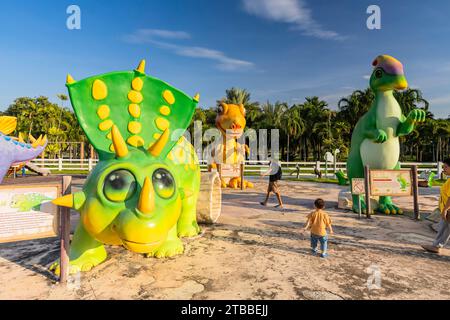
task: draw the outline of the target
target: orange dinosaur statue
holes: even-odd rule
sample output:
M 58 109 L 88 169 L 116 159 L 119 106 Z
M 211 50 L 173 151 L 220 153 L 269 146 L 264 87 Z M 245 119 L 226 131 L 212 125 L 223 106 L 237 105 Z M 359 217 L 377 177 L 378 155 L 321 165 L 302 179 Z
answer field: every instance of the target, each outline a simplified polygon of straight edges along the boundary
M 246 112 L 243 104 L 228 104 L 222 101 L 219 105 L 215 123 L 222 135 L 222 141 L 212 152 L 213 159 L 222 159 L 222 164 L 230 165 L 236 165 L 242 163 L 245 159 L 245 153 L 249 154 L 249 146 L 240 144 L 237 140 L 243 135 L 246 124 L 245 116 Z M 222 187 L 240 188 L 242 183 L 240 175 L 237 173 L 236 177 L 231 177 L 229 181 L 225 181 L 222 177 Z M 244 188 L 253 188 L 253 183 L 243 180 Z M 217 169 L 217 163 L 213 161 L 208 169 Z

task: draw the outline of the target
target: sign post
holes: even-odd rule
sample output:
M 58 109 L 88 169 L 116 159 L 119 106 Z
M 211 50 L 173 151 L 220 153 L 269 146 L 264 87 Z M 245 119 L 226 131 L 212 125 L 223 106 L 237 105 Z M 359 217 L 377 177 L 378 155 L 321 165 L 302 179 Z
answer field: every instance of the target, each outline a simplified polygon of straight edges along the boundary
M 370 216 L 371 211 L 370 190 L 370 181 L 369 183 L 370 175 L 370 170 L 369 166 L 366 165 L 364 168 L 364 173 L 365 187 L 365 191 L 366 211 L 366 218 L 368 219 L 372 218 Z
M 244 167 L 245 165 L 243 161 L 240 165 L 240 169 L 241 185 L 241 190 L 244 190 Z
M 60 284 L 64 284 L 67 283 L 69 272 L 69 261 L 70 239 L 70 208 L 60 207 L 60 224 L 61 228 L 60 233 Z M 71 194 L 71 186 L 72 176 L 63 176 L 63 195 Z
M 353 178 L 351 182 L 352 188 L 352 194 L 354 195 L 358 195 L 358 202 L 359 207 L 358 218 L 361 219 L 362 212 L 361 203 L 361 195 L 366 193 L 365 192 L 366 188 L 365 187 L 365 179 L 363 178 Z
M 420 220 L 420 214 L 418 198 L 419 194 L 418 193 L 418 172 L 417 165 L 413 165 L 411 170 L 412 172 L 413 195 L 414 203 L 414 212 L 415 218 L 416 220 Z

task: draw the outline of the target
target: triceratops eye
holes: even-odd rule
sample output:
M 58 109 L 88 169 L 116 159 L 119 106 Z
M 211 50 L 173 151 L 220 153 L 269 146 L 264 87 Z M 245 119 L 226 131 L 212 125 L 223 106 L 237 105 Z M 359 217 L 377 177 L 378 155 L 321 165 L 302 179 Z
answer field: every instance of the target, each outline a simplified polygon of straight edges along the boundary
M 154 189 L 158 195 L 162 198 L 168 199 L 168 198 L 172 197 L 175 191 L 175 183 L 174 179 L 172 175 L 168 170 L 162 168 L 158 168 L 160 169 L 155 170 L 152 177 L 152 181 Z
M 106 178 L 104 184 L 103 190 L 105 197 L 111 201 L 116 202 L 122 202 L 127 200 L 133 195 L 136 188 L 136 180 L 133 174 L 127 170 L 122 169 L 111 172 Z

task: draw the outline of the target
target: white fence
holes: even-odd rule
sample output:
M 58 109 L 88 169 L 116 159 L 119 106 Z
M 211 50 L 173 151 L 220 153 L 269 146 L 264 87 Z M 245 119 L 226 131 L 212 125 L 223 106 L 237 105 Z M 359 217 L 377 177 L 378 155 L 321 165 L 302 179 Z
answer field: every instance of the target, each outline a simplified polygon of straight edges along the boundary
M 316 177 L 315 172 L 320 171 L 323 177 L 334 178 L 334 172 L 341 170 L 346 173 L 346 162 L 329 163 L 321 162 L 280 162 L 284 178 L 289 176 L 296 177 L 298 172 L 300 177 Z M 39 167 L 43 167 L 49 169 L 55 173 L 62 171 L 83 171 L 87 173 L 92 170 L 99 160 L 97 159 L 35 159 L 31 162 Z M 421 163 L 405 162 L 400 164 L 402 168 L 409 168 L 413 165 L 418 165 L 419 174 L 423 171 L 430 170 L 440 177 L 442 172 L 442 164 L 438 162 Z M 268 165 L 269 161 L 261 161 L 247 160 L 245 163 L 245 175 L 257 175 L 269 169 Z M 207 165 L 206 160 L 200 160 L 200 166 L 202 171 L 207 171 Z

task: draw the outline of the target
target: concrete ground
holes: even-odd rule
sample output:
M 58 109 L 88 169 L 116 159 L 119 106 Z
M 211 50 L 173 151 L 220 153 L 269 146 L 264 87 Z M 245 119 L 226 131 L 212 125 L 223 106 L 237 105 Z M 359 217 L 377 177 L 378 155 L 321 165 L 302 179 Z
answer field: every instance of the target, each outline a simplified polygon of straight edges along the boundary
M 285 203 L 285 210 L 273 208 L 274 197 L 266 208 L 258 204 L 264 197 L 267 182 L 257 179 L 254 190 L 224 190 L 222 213 L 217 224 L 203 227 L 203 234 L 197 238 L 185 240 L 185 255 L 162 260 L 144 257 L 119 247 L 107 247 L 109 255 L 107 261 L 89 272 L 73 276 L 68 286 L 58 286 L 55 277 L 46 269 L 58 256 L 58 239 L 46 239 L 5 244 L 0 244 L 0 299 L 391 299 L 450 299 L 448 280 L 450 276 L 450 251 L 444 250 L 441 257 L 422 251 L 418 245 L 431 242 L 435 234 L 429 221 L 414 221 L 408 213 L 403 216 L 375 215 L 371 220 L 359 219 L 354 213 L 337 209 L 337 196 L 341 186 L 301 182 L 281 182 L 281 189 Z M 308 234 L 302 234 L 301 229 L 312 206 L 313 199 L 321 197 L 327 201 L 327 209 L 333 221 L 335 235 L 330 237 L 329 258 L 323 259 L 310 254 Z M 431 190 L 421 189 L 420 201 L 423 212 L 429 212 L 436 206 L 437 188 Z M 397 199 L 412 210 L 412 198 Z

